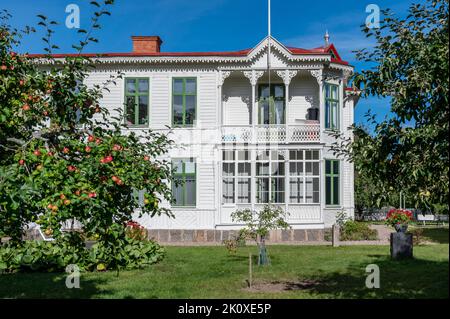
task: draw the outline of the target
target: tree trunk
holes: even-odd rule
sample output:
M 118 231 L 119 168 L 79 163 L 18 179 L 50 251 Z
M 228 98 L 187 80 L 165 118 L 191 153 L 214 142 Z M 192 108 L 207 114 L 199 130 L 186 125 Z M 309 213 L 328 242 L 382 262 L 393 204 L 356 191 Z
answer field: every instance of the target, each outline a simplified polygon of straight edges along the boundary
M 267 253 L 265 242 L 265 236 L 260 236 L 258 245 L 259 247 L 259 252 L 258 265 L 268 265 L 269 263 L 269 259 Z

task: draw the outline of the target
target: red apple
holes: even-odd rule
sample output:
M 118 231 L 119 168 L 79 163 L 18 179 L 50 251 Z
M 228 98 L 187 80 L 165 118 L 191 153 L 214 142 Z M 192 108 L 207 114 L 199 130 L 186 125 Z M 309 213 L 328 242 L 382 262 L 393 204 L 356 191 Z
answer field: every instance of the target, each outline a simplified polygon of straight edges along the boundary
M 88 194 L 89 198 L 93 198 L 97 196 L 98 195 L 94 192 L 91 192 Z
M 95 139 L 95 137 L 91 135 L 88 137 L 88 141 L 90 142 L 93 142 Z
M 0 70 L 4 70 L 3 71 L 7 69 L 7 66 L 6 65 L 2 65 L 0 68 L 2 69 Z
M 39 149 L 36 149 L 33 153 L 34 155 L 39 156 L 41 155 L 41 153 Z
M 91 153 L 91 147 L 87 146 L 85 147 L 85 151 L 89 153 L 90 151 Z
M 19 160 L 19 165 L 21 165 L 21 166 L 25 164 L 25 161 L 22 159 Z
M 64 147 L 63 149 L 63 153 L 68 154 L 70 150 L 68 149 L 70 148 Z
M 150 157 L 146 155 L 145 157 L 144 155 L 144 160 L 147 161 L 151 160 L 150 159 Z
M 22 108 L 24 111 L 28 111 L 30 108 L 31 107 L 27 104 L 24 104 L 22 107 Z

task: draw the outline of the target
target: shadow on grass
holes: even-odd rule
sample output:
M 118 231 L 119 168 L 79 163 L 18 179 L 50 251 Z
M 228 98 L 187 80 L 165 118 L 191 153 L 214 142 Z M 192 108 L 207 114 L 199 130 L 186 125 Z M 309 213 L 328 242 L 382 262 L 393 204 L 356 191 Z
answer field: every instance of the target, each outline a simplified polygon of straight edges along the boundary
M 60 299 L 71 298 L 88 298 L 97 297 L 101 294 L 108 294 L 109 291 L 99 288 L 99 286 L 105 284 L 110 277 L 88 276 L 82 273 L 80 279 L 80 288 L 74 288 L 70 289 L 66 287 L 66 273 L 16 273 L 14 274 L 4 274 L 0 275 L 0 298 L 22 298 L 29 299 L 56 298 Z
M 311 293 L 320 295 L 324 294 L 342 298 L 399 298 L 403 299 L 418 298 L 449 298 L 449 266 L 448 261 L 439 262 L 419 259 L 401 260 L 393 260 L 386 256 L 381 257 L 374 255 L 377 259 L 370 263 L 377 265 L 380 271 L 380 288 L 373 288 L 371 289 L 366 287 L 366 277 L 372 273 L 366 271 L 367 264 L 352 265 L 344 272 L 322 273 L 315 277 L 321 284 L 312 286 L 309 290 Z
M 449 228 L 423 228 L 423 234 L 422 236 L 427 238 L 432 241 L 435 242 L 442 244 L 448 244 L 449 242 Z

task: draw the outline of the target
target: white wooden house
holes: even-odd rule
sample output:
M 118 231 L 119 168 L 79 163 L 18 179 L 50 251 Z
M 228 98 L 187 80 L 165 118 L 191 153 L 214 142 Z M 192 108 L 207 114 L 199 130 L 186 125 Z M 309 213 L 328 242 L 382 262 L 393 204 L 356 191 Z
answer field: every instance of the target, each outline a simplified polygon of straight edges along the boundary
M 164 52 L 160 50 L 162 42 L 158 36 L 133 36 L 133 52 L 103 54 L 96 69 L 89 78 L 90 83 L 99 83 L 108 79 L 113 72 L 122 71 L 124 76 L 100 102 L 114 114 L 115 108 L 125 108 L 129 130 L 140 131 L 150 129 L 168 133 L 167 125 L 173 129 L 170 136 L 178 145 L 167 155 L 178 170 L 175 178 L 184 180 L 184 185 L 172 188 L 177 202 L 171 208 L 176 217 L 142 217 L 138 221 L 151 230 L 160 241 L 209 241 L 226 239 L 230 230 L 240 228 L 231 220 L 230 213 L 241 208 L 260 209 L 265 203 L 272 202 L 289 212 L 288 221 L 294 230 L 279 236 L 286 240 L 321 239 L 325 228 L 329 228 L 334 222 L 336 213 L 344 210 L 349 217 L 354 215 L 353 164 L 336 158 L 329 149 L 334 139 L 326 133 L 337 129 L 351 137 L 349 127 L 353 122 L 354 108 L 358 98 L 356 93 L 347 87 L 347 80 L 354 68 L 341 59 L 335 47 L 326 40 L 323 47 L 308 49 L 288 47 L 268 36 L 251 49 L 228 52 Z

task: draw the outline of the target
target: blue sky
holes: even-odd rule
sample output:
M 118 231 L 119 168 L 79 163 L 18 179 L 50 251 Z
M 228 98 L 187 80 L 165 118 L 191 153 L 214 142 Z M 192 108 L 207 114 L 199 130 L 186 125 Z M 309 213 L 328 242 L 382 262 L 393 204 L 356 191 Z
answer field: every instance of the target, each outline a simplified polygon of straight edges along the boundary
M 164 40 L 162 51 L 219 51 L 237 50 L 254 47 L 267 33 L 267 0 L 117 0 L 112 8 L 110 17 L 104 16 L 101 21 L 102 29 L 94 34 L 101 41 L 88 47 L 86 52 L 131 52 L 131 35 L 158 35 Z M 334 1 L 328 0 L 312 1 L 290 0 L 272 0 L 272 35 L 285 45 L 306 48 L 311 48 L 323 45 L 323 35 L 327 29 L 342 58 L 348 61 L 359 70 L 369 67 L 355 60 L 353 50 L 372 46 L 373 42 L 365 37 L 359 29 L 368 15 L 365 11 L 367 5 L 373 3 L 382 8 L 390 8 L 404 16 L 407 9 L 412 2 L 422 1 L 400 0 L 396 1 L 382 0 L 356 0 Z M 59 26 L 55 27 L 54 43 L 60 47 L 59 53 L 68 53 L 74 51 L 70 46 L 78 41 L 77 29 L 67 29 L 64 24 L 67 14 L 64 9 L 71 3 L 80 5 L 81 21 L 81 28 L 88 28 L 91 9 L 88 0 L 0 0 L 0 9 L 7 9 L 13 16 L 11 24 L 18 28 L 28 25 L 35 25 L 39 21 L 36 14 L 43 14 L 58 22 Z M 364 114 L 370 109 L 381 118 L 389 113 L 389 102 L 375 98 L 361 99 L 355 111 L 355 121 L 360 124 L 365 122 Z M 25 38 L 19 51 L 33 53 L 43 53 L 44 42 L 40 40 L 42 32 Z

